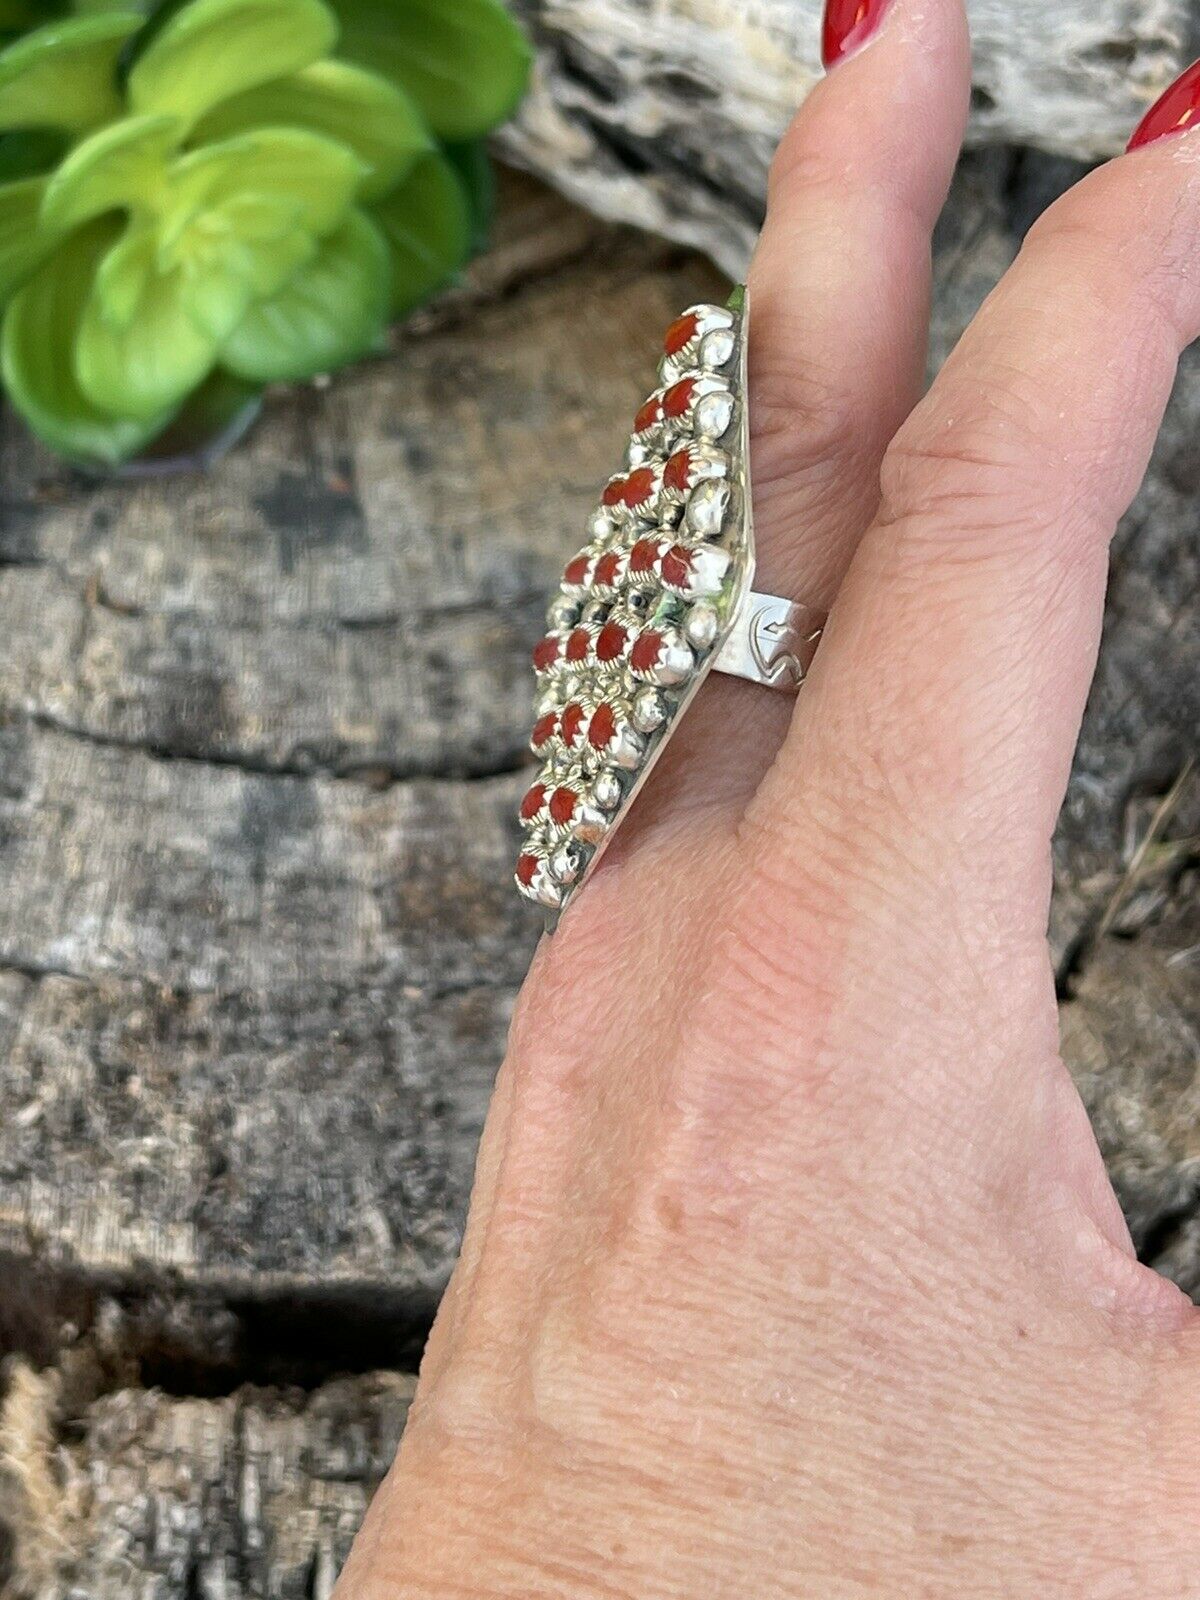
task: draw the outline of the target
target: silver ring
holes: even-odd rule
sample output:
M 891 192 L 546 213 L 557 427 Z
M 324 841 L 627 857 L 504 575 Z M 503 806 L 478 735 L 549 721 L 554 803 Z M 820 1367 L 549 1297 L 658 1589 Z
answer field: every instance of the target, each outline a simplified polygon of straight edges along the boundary
M 748 296 L 740 287 L 725 306 L 703 304 L 690 307 L 667 330 L 657 387 L 636 414 L 624 469 L 609 480 L 588 525 L 588 543 L 569 561 L 547 614 L 548 631 L 532 652 L 538 683 L 531 748 L 542 766 L 519 807 L 523 841 L 515 876 L 520 893 L 546 910 L 550 927 L 586 881 L 702 682 L 713 669 L 786 693 L 798 691 L 808 672 L 826 619 L 803 604 L 754 592 L 755 550 L 749 466 L 747 389 Z

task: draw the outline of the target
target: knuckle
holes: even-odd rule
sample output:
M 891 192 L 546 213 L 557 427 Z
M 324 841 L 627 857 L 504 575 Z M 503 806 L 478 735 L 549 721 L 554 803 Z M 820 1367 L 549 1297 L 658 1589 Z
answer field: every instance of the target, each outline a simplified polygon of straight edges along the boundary
M 799 487 L 853 470 L 874 454 L 874 442 L 848 384 L 840 383 L 823 364 L 807 359 L 788 358 L 778 352 L 801 345 L 800 338 L 778 338 L 768 326 L 761 341 L 762 355 L 755 360 L 752 390 L 754 472 L 757 488 L 770 490 L 783 485 Z
M 768 170 L 768 210 L 794 198 L 799 192 L 814 196 L 827 191 L 842 204 L 845 200 L 845 172 L 830 160 L 828 151 L 811 137 L 811 131 L 802 116 L 793 121 L 778 144 Z
M 1139 315 L 1179 345 L 1195 332 L 1194 258 L 1196 225 L 1200 218 L 1200 167 L 1193 160 L 1170 171 L 1164 182 L 1133 183 L 1121 162 L 1097 170 L 1054 203 L 1031 225 L 1018 260 L 1070 262 L 1073 273 L 1085 277 L 1089 295 L 1124 334 Z
M 956 556 L 972 560 L 1001 545 L 1009 556 L 1023 545 L 1040 543 L 1050 531 L 1072 515 L 1072 475 L 1046 469 L 1038 424 L 1039 405 L 1029 375 L 1013 371 L 1008 382 L 974 398 L 971 409 L 949 417 L 936 412 L 912 419 L 897 435 L 885 454 L 880 475 L 880 508 L 876 526 L 913 555 L 927 549 L 939 560 Z

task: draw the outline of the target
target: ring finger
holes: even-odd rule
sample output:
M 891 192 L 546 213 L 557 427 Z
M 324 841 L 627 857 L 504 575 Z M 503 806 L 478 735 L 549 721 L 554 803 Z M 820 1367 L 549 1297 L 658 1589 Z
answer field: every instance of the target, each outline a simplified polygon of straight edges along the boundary
M 960 148 L 969 92 L 969 45 L 961 0 L 828 0 L 824 38 L 828 74 L 799 111 L 779 148 L 772 167 L 767 218 L 750 276 L 752 323 L 750 354 L 751 447 L 759 560 L 756 586 L 825 610 L 831 604 L 858 540 L 877 508 L 880 463 L 889 440 L 921 395 L 927 341 L 931 238 Z M 693 825 L 696 806 L 729 809 L 752 793 L 785 732 L 791 702 L 715 678 L 683 724 L 617 846 L 623 853 L 658 825 Z

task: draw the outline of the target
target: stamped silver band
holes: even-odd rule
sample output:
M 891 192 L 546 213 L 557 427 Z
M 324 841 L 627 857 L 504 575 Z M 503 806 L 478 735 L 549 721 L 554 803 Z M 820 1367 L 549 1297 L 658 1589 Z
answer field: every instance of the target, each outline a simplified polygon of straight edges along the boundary
M 712 664 L 712 670 L 785 692 L 796 692 L 804 681 L 816 653 L 826 619 L 824 615 L 796 602 L 751 591 L 746 595 Z

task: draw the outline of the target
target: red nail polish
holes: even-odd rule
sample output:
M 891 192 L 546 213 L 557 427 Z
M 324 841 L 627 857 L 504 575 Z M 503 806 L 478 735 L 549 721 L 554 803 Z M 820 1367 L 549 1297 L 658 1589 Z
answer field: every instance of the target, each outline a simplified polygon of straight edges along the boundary
M 1186 131 L 1200 123 L 1200 60 L 1185 70 L 1154 104 L 1141 120 L 1129 141 L 1127 151 L 1140 148 L 1162 137 Z
M 889 0 L 826 0 L 822 33 L 822 60 L 826 69 L 864 45 L 874 32 L 889 4 Z

